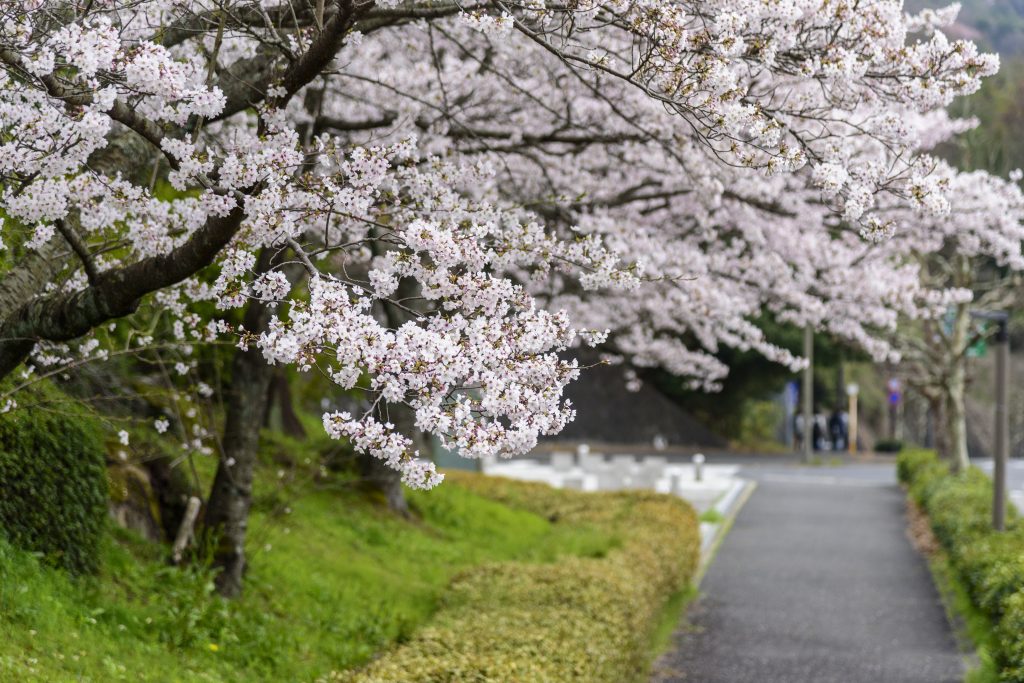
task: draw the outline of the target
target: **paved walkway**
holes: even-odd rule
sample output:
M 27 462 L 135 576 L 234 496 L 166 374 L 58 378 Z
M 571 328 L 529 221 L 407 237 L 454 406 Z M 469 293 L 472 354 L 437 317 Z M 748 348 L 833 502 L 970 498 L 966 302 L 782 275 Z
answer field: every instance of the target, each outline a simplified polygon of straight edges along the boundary
M 963 679 L 964 666 L 924 560 L 914 550 L 907 539 L 903 494 L 896 486 L 891 464 L 809 468 L 775 465 L 744 468 L 744 475 L 759 480 L 758 487 L 737 518 L 701 585 L 701 598 L 690 608 L 686 623 L 674 637 L 673 649 L 657 664 L 655 682 L 712 683 L 957 683 Z

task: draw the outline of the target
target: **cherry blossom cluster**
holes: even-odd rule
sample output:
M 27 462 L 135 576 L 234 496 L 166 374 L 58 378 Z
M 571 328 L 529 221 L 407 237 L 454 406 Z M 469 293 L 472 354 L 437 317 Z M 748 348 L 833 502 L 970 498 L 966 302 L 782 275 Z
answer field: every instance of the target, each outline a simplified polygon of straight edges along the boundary
M 425 28 L 419 44 L 404 30 L 400 44 L 381 37 L 358 47 L 371 56 L 375 71 L 358 71 L 361 106 L 324 109 L 327 117 L 383 120 L 374 136 L 400 133 L 405 116 L 423 132 L 423 149 L 457 149 L 489 160 L 503 181 L 492 189 L 545 216 L 544 230 L 563 223 L 578 240 L 599 236 L 604 247 L 632 259 L 640 287 L 588 294 L 574 289 L 557 273 L 533 273 L 526 285 L 553 308 L 565 308 L 578 326 L 613 330 L 612 344 L 635 363 L 662 365 L 693 379 L 694 385 L 714 389 L 727 372 L 713 354 L 723 346 L 754 349 L 795 368 L 803 362 L 768 343 L 752 319 L 767 310 L 785 321 L 822 327 L 865 346 L 882 360 L 895 354 L 880 332 L 892 329 L 901 314 L 920 313 L 917 302 L 928 298 L 903 247 L 873 248 L 871 243 L 892 235 L 899 222 L 890 212 L 876 216 L 878 187 L 891 181 L 882 170 L 892 167 L 878 154 L 891 135 L 904 135 L 901 145 L 928 148 L 935 140 L 919 141 L 922 130 L 937 139 L 970 125 L 950 120 L 939 112 L 909 114 L 901 107 L 888 111 L 876 137 L 833 141 L 855 151 L 856 166 L 822 161 L 805 175 L 766 177 L 724 164 L 701 140 L 679 139 L 676 113 L 648 106 L 648 99 L 613 81 L 599 81 L 608 100 L 594 96 L 592 83 L 573 84 L 568 68 L 557 92 L 548 86 L 550 74 L 539 73 L 532 81 L 521 76 L 540 51 L 535 47 L 486 42 L 487 68 L 467 69 L 466 60 L 435 61 L 430 53 L 472 52 L 476 37 L 455 25 L 442 33 Z M 896 204 L 907 204 L 904 220 L 945 216 L 948 182 L 929 176 L 934 161 L 924 158 L 904 167 L 906 178 L 889 192 Z M 462 103 L 458 112 L 447 111 L 442 94 Z M 519 149 L 529 148 L 531 157 L 511 164 Z M 393 88 L 410 94 L 406 102 L 394 97 Z M 831 200 L 843 193 L 846 202 L 837 206 Z M 507 92 L 514 73 L 518 89 Z
M 180 345 L 174 372 L 183 379 L 193 374 L 192 345 L 223 340 L 258 348 L 267 360 L 325 374 L 342 391 L 359 392 L 369 407 L 363 414 L 329 412 L 324 429 L 398 469 L 410 486 L 431 487 L 441 479 L 388 414 L 401 407 L 414 412 L 416 426 L 467 457 L 525 452 L 574 418 L 561 390 L 580 373 L 570 349 L 586 342 L 637 367 L 660 365 L 705 390 L 718 387 L 728 371 L 716 355 L 723 348 L 751 349 L 795 370 L 805 362 L 766 340 L 761 317 L 822 329 L 856 342 L 880 359 L 896 357 L 886 337 L 902 316 L 930 316 L 965 292 L 925 286 L 919 256 L 952 246 L 1021 270 L 1022 198 L 1016 182 L 954 170 L 928 153 L 938 142 L 973 125 L 944 114 L 953 97 L 972 93 L 999 62 L 966 41 L 950 41 L 942 32 L 955 18 L 955 8 L 907 16 L 899 0 L 833 1 L 584 0 L 566 5 L 539 2 L 478 4 L 433 2 L 293 3 L 283 0 L 94 0 L 16 0 L 0 7 L 0 240 L 41 255 L 69 254 L 63 277 L 40 293 L 85 291 L 103 273 L 189 247 L 235 219 L 238 228 L 218 239 L 218 254 L 183 281 L 149 298 L 164 322 L 130 343 Z M 99 338 L 37 346 L 35 366 L 53 368 L 115 350 Z M 209 314 L 209 301 L 222 311 L 265 301 L 275 313 L 266 331 L 238 329 Z M 189 428 L 186 446 L 198 448 L 206 433 Z

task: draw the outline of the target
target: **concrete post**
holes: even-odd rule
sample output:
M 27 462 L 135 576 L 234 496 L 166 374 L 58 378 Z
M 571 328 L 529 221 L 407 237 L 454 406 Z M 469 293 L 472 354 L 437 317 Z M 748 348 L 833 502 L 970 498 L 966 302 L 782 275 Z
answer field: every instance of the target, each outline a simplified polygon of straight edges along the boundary
M 703 481 L 703 467 L 705 460 L 705 455 L 698 453 L 692 456 L 692 461 L 694 465 L 694 478 L 697 483 Z

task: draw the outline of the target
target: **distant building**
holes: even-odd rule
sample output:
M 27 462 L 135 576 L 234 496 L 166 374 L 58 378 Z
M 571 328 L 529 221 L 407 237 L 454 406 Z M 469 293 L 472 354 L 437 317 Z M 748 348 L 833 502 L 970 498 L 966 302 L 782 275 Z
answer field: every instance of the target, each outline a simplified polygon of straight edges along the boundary
M 546 441 L 595 442 L 617 444 L 634 444 L 653 445 L 659 437 L 669 447 L 699 446 L 709 448 L 723 448 L 728 445 L 724 439 L 713 433 L 649 383 L 641 383 L 639 391 L 628 391 L 622 366 L 597 366 L 583 372 L 579 380 L 570 384 L 565 393 L 577 410 L 577 418 L 555 437 L 548 437 Z

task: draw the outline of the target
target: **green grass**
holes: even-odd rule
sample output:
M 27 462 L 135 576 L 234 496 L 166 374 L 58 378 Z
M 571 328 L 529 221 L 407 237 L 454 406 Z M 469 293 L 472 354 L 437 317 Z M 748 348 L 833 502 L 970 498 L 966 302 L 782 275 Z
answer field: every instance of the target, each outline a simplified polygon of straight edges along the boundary
M 677 591 L 670 596 L 662 609 L 651 637 L 649 660 L 653 661 L 669 649 L 672 644 L 672 636 L 679 628 L 682 622 L 687 608 L 694 599 L 698 596 L 699 592 L 695 586 L 691 585 Z
M 819 455 L 813 455 L 804 465 L 811 467 L 839 467 L 844 465 L 844 462 L 842 458 L 838 456 L 831 456 L 827 458 Z
M 701 522 L 715 524 L 722 522 L 724 518 L 721 512 L 714 508 L 710 508 L 699 514 L 699 521 Z
M 77 582 L 0 541 L 0 681 L 39 682 L 176 681 L 311 681 L 327 672 L 356 667 L 393 642 L 402 642 L 434 614 L 454 574 L 484 562 L 509 560 L 546 563 L 563 555 L 601 556 L 619 543 L 615 537 L 594 527 L 553 523 L 540 515 L 502 505 L 452 484 L 409 496 L 417 517 L 407 521 L 374 506 L 343 485 L 293 484 L 256 500 L 250 534 L 250 568 L 244 597 L 231 604 L 213 595 L 208 571 L 185 571 L 165 566 L 161 549 L 122 531 L 110 531 L 104 540 L 101 575 Z

